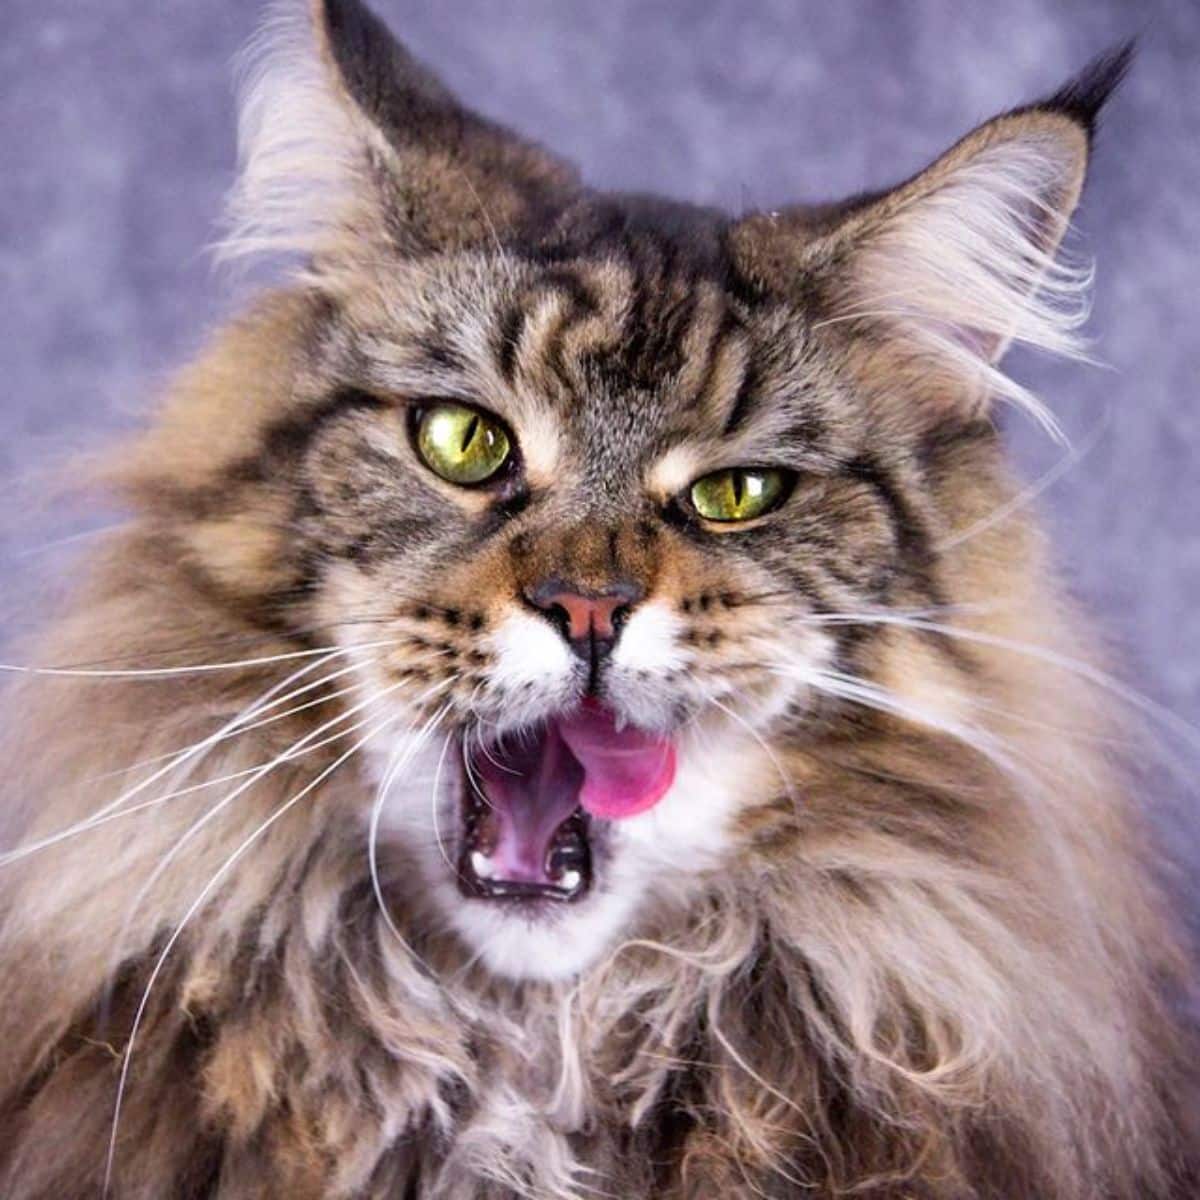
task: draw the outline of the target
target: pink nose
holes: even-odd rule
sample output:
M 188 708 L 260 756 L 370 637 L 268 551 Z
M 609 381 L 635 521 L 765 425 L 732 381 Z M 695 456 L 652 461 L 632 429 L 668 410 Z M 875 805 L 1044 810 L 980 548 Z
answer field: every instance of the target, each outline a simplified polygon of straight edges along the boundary
M 619 596 L 609 595 L 594 597 L 582 595 L 568 591 L 560 591 L 548 596 L 541 606 L 550 609 L 557 608 L 565 614 L 567 637 L 574 642 L 593 637 L 607 640 L 615 637 L 614 616 L 617 610 L 626 606 L 626 602 Z
M 618 635 L 620 618 L 640 598 L 641 590 L 632 584 L 614 584 L 598 592 L 586 592 L 557 580 L 547 580 L 528 593 L 530 601 L 554 619 L 567 639 L 577 651 L 586 655 L 603 657 L 614 645 Z

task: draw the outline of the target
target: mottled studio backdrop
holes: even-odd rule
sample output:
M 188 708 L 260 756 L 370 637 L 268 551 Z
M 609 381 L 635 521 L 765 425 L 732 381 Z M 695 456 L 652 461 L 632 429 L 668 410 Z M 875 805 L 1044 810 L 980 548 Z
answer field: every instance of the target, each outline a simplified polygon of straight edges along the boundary
M 903 178 L 983 117 L 1050 90 L 1097 52 L 1134 32 L 1142 35 L 1141 61 L 1106 119 L 1078 227 L 1099 268 L 1093 331 L 1100 369 L 1019 358 L 1013 368 L 1048 398 L 1087 455 L 1044 496 L 1048 517 L 1076 589 L 1101 613 L 1136 687 L 1200 724 L 1200 484 L 1196 448 L 1200 415 L 1200 2 L 1196 0 L 840 0 L 376 0 L 396 29 L 472 103 L 579 161 L 591 182 L 743 207 L 828 197 Z M 231 301 L 204 253 L 235 162 L 231 61 L 262 13 L 253 0 L 2 0 L 0 23 L 0 471 L 7 483 L 48 445 L 109 428 L 189 355 Z M 1032 477 L 1052 467 L 1061 452 L 1017 423 L 1011 441 Z M 1168 827 L 1199 863 L 1196 809 L 1167 804 Z

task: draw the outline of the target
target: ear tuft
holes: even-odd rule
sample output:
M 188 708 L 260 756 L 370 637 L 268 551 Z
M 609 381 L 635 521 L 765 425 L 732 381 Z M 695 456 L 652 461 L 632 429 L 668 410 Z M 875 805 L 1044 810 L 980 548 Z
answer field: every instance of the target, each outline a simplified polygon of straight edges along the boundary
M 1057 115 L 1030 112 L 1001 118 L 977 131 L 913 181 L 887 196 L 841 232 L 851 247 L 844 274 L 828 292 L 840 319 L 861 316 L 890 331 L 893 350 L 884 373 L 908 379 L 931 398 L 938 393 L 979 413 L 996 397 L 1020 407 L 1057 440 L 1063 436 L 1053 416 L 1035 396 L 998 366 L 1012 341 L 1070 357 L 1085 357 L 1078 331 L 1088 316 L 1091 269 L 1058 253 L 1081 187 L 1087 159 L 1085 132 Z
M 393 36 L 384 22 L 360 0 L 313 0 L 313 25 L 321 56 L 329 62 L 332 74 L 364 116 L 396 144 L 420 140 L 423 135 L 436 134 L 438 120 L 456 120 L 465 124 L 470 117 L 458 104 L 450 91 Z
M 393 36 L 387 27 L 361 0 L 309 0 L 307 21 L 298 0 L 279 0 L 243 60 L 239 133 L 240 172 L 228 204 L 229 235 L 217 248 L 218 259 L 229 260 L 265 253 L 297 256 L 318 273 L 341 261 L 495 245 L 559 211 L 580 186 L 572 167 L 465 106 Z
M 948 404 L 980 414 L 997 398 L 1020 407 L 1056 438 L 1062 435 L 1052 414 L 1034 395 L 998 367 L 1006 349 L 1013 341 L 1074 358 L 1086 357 L 1079 331 L 1089 311 L 1090 267 L 1059 253 L 1081 193 L 1098 113 L 1128 70 L 1135 50 L 1132 41 L 1099 58 L 1049 99 L 1017 108 L 980 126 L 920 173 L 895 188 L 834 206 L 747 217 L 733 230 L 732 243 L 751 273 L 769 286 L 802 291 L 820 316 L 813 328 L 846 323 L 871 331 L 860 343 L 859 360 L 870 360 L 870 385 L 886 391 L 907 385 L 929 405 L 941 410 Z
M 285 256 L 307 261 L 321 256 L 335 243 L 340 229 L 355 209 L 363 187 L 364 158 L 362 140 L 347 109 L 332 93 L 328 73 L 314 52 L 312 30 L 300 4 L 274 3 L 259 30 L 241 53 L 237 65 L 239 174 L 226 202 L 225 236 L 214 248 L 218 263 L 230 263 L 263 256 Z
M 1090 138 L 1094 135 L 1101 111 L 1125 79 L 1134 62 L 1137 45 L 1134 37 L 1094 59 L 1077 75 L 1052 95 L 1032 107 L 1069 116 L 1085 128 Z

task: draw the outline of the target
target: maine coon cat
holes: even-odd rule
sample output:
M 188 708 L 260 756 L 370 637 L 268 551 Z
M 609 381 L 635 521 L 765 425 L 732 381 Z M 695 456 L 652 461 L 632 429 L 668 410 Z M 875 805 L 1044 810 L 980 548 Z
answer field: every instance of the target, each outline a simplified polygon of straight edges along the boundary
M 1142 843 L 1139 797 L 1118 759 L 1124 724 L 1005 463 L 993 412 L 1008 401 L 1053 429 L 1053 417 L 997 366 L 1010 341 L 1073 354 L 1088 278 L 1056 253 L 1084 179 L 1094 121 L 1128 63 L 1127 50 L 1099 61 L 1052 97 L 989 121 L 901 186 L 837 204 L 734 216 L 665 200 L 592 191 L 560 160 L 461 106 L 356 0 L 317 0 L 310 19 L 271 24 L 244 104 L 244 160 L 226 254 L 288 253 L 299 262 L 174 383 L 154 424 L 101 473 L 130 517 L 86 562 L 67 608 L 21 659 L 49 671 L 18 677 L 4 708 L 5 823 L 20 827 L 0 865 L 0 1193 L 8 1199 L 133 1198 L 865 1197 L 922 1200 L 1163 1200 L 1193 1196 L 1192 1040 L 1171 1013 L 1187 971 Z

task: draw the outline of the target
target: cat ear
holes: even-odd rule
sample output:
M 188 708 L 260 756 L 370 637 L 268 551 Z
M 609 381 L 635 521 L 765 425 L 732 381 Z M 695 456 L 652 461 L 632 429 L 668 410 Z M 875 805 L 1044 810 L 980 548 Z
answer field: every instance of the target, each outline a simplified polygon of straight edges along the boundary
M 239 132 L 241 170 L 228 207 L 232 234 L 218 249 L 224 259 L 265 252 L 291 252 L 318 259 L 351 244 L 346 235 L 362 240 L 383 239 L 404 253 L 496 241 L 562 204 L 578 186 L 573 168 L 467 108 L 395 39 L 381 20 L 358 0 L 311 0 L 308 22 L 290 5 L 269 22 L 249 49 L 244 77 Z
M 823 209 L 801 209 L 749 216 L 734 226 L 730 243 L 742 269 L 761 285 L 803 297 L 816 314 L 815 326 L 870 330 L 855 356 L 866 380 L 885 391 L 910 382 L 929 403 L 967 404 L 980 412 L 995 395 L 1020 405 L 1056 434 L 1056 422 L 1035 397 L 996 368 L 1009 343 L 1019 341 L 1070 356 L 1083 356 L 1077 332 L 1087 314 L 1091 271 L 1060 260 L 1059 247 L 1079 198 L 1099 112 L 1129 67 L 1134 47 L 1131 43 L 1096 61 L 1052 97 L 985 122 L 922 172 L 892 190 Z

